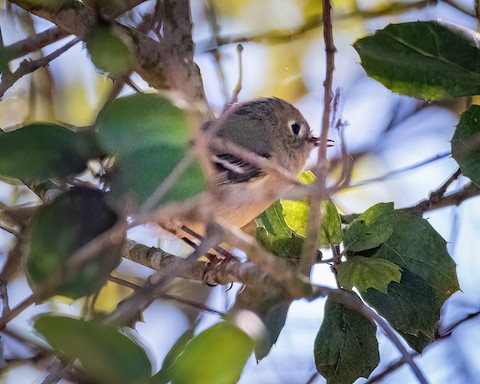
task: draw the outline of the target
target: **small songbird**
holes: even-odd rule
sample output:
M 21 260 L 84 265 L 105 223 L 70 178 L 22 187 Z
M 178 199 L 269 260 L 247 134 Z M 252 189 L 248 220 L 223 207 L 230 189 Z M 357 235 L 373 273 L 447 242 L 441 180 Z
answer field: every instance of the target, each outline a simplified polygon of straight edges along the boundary
M 241 228 L 247 224 L 277 200 L 281 198 L 292 185 L 292 181 L 269 167 L 261 167 L 246 160 L 240 156 L 212 145 L 209 153 L 210 170 L 207 174 L 208 187 L 206 191 L 186 202 L 180 210 L 175 207 L 160 209 L 157 216 L 159 224 L 168 230 L 178 234 L 183 225 L 199 234 L 204 234 L 206 221 L 222 218 L 231 224 Z M 267 159 L 274 165 L 282 168 L 294 176 L 302 170 L 311 151 L 318 143 L 318 138 L 312 136 L 309 125 L 299 110 L 286 101 L 276 98 L 259 98 L 234 105 L 216 120 L 206 123 L 202 131 L 209 133 L 211 129 L 217 138 L 223 139 Z

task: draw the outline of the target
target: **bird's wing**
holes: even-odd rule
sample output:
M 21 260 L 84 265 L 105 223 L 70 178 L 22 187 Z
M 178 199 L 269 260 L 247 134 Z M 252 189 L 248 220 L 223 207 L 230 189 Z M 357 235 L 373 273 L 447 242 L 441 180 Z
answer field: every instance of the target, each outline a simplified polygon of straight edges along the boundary
M 263 175 L 262 169 L 232 154 L 216 154 L 211 157 L 212 162 L 217 173 L 213 180 L 209 184 L 216 186 L 226 184 L 246 182 L 252 179 Z

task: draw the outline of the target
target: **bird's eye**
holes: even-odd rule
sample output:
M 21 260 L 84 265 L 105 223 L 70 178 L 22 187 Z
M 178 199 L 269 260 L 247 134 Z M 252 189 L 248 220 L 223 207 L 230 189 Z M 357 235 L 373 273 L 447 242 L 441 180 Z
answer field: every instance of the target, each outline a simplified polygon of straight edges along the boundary
M 291 126 L 291 128 L 294 134 L 296 135 L 300 132 L 301 126 L 297 123 L 292 123 Z

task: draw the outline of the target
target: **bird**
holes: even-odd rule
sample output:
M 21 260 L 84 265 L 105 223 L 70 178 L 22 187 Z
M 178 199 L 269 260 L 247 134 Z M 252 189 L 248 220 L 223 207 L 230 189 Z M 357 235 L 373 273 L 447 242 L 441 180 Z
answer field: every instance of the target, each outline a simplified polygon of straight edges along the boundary
M 283 196 L 294 184 L 291 179 L 272 169 L 276 167 L 292 175 L 298 174 L 303 168 L 312 149 L 319 145 L 319 139 L 313 135 L 308 123 L 300 111 L 287 101 L 274 97 L 262 97 L 235 104 L 230 107 L 215 120 L 211 120 L 203 125 L 200 134 L 211 134 L 215 138 L 253 153 L 270 162 L 271 167 L 262 166 L 257 162 L 253 162 L 224 147 L 210 146 L 208 156 L 208 165 L 205 171 L 208 187 L 204 192 L 178 205 L 174 204 L 160 209 L 156 215 L 158 224 L 168 231 L 180 236 L 189 236 L 192 232 L 204 236 L 206 223 L 220 218 L 237 227 L 242 228 L 254 219 L 272 204 Z M 182 228 L 190 230 L 188 235 Z

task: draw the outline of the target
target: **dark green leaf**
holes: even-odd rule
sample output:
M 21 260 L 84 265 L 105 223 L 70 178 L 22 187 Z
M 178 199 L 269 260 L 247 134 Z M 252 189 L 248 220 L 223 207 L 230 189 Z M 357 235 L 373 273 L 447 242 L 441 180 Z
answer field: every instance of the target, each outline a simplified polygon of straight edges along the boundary
M 325 316 L 321 327 L 316 337 L 314 347 L 314 356 L 317 369 L 327 380 L 327 384 L 350 384 L 354 382 L 360 377 L 368 377 L 379 363 L 378 343 L 376 337 L 376 326 L 359 313 L 346 308 L 341 304 L 335 302 L 331 298 L 327 298 L 325 305 Z M 351 293 L 352 297 L 359 298 L 355 294 Z
M 292 300 L 286 297 L 284 291 L 277 286 L 273 286 L 269 284 L 246 284 L 238 294 L 234 305 L 229 312 L 237 313 L 246 310 L 253 312 L 261 319 L 266 328 L 267 332 L 263 332 L 256 341 L 255 348 L 255 356 L 258 362 L 266 356 L 267 356 L 272 347 L 277 341 L 281 331 L 284 327 L 288 311 Z
M 399 332 L 401 336 L 405 339 L 410 347 L 419 353 L 422 353 L 425 347 L 434 341 L 434 339 L 435 338 L 426 336 L 423 332 L 419 332 L 418 335 L 412 335 L 405 333 Z
M 123 334 L 119 333 L 115 328 L 97 323 L 89 322 L 67 317 L 53 316 L 47 315 L 39 318 L 35 323 L 35 328 L 48 342 L 53 348 L 71 358 L 80 360 L 88 376 L 101 383 L 123 383 L 128 384 L 139 383 L 147 383 L 151 374 L 151 364 L 145 352 L 140 346 Z
M 0 136 L 0 174 L 16 178 L 25 181 L 40 181 L 52 178 L 60 179 L 66 176 L 80 173 L 86 168 L 86 164 L 93 153 L 85 136 L 60 126 L 51 124 L 32 124 Z
M 27 269 L 30 280 L 34 286 L 43 282 L 57 272 L 61 271 L 67 261 L 75 251 L 114 225 L 117 217 L 107 206 L 104 201 L 104 196 L 101 192 L 85 188 L 77 188 L 60 196 L 50 205 L 44 206 L 39 209 L 31 224 L 30 231 L 30 241 L 27 256 Z M 67 272 L 76 274 L 53 293 L 70 297 L 75 299 L 95 291 L 104 283 L 107 276 L 119 261 L 119 254 L 117 249 L 110 249 L 100 253 L 89 263 L 80 270 Z
M 397 265 L 404 271 L 409 270 L 424 279 L 428 285 L 432 287 L 441 303 L 459 289 L 455 263 L 447 252 L 446 242 L 425 219 L 413 216 L 401 211 L 395 211 L 395 225 L 393 233 L 384 244 L 382 244 L 374 256 L 380 258 L 388 260 Z
M 386 294 L 375 289 L 369 288 L 366 292 L 362 292 L 362 296 L 368 304 L 375 308 L 382 316 L 386 318 L 393 327 L 400 332 L 412 335 L 417 335 L 421 330 L 425 335 L 433 336 L 436 325 L 440 317 L 441 304 L 437 298 L 432 288 L 419 276 L 407 270 L 403 270 L 402 277 L 400 283 L 395 282 L 391 282 L 389 286 Z
M 269 300 L 265 302 L 264 298 L 257 298 L 258 301 L 263 301 L 263 305 L 267 306 L 268 310 L 260 317 L 267 328 L 268 332 L 268 336 L 266 339 L 257 341 L 255 345 L 255 356 L 258 362 L 259 361 L 266 357 L 275 343 L 276 343 L 281 332 L 284 327 L 291 302 L 283 298 L 277 298 L 277 301 L 273 302 Z M 243 295 L 245 292 L 241 291 Z
M 116 206 L 120 206 L 124 203 L 126 198 L 130 198 L 139 203 L 144 202 L 156 189 L 171 172 L 185 154 L 181 148 L 166 146 L 159 148 L 152 147 L 130 153 L 118 159 L 117 165 L 118 171 L 114 174 L 114 178 L 111 186 L 111 191 L 110 198 Z M 189 166 L 185 172 L 169 191 L 162 200 L 162 202 L 178 200 L 181 200 L 194 195 L 203 190 L 205 184 L 202 171 L 198 163 L 196 162 Z
M 171 370 L 175 362 L 178 357 L 183 351 L 187 343 L 194 337 L 194 333 L 195 329 L 193 327 L 186 330 L 179 338 L 175 343 L 167 354 L 163 361 L 162 366 L 159 372 L 152 377 L 149 384 L 166 384 L 171 381 Z
M 113 29 L 108 25 L 100 24 L 93 29 L 86 40 L 86 47 L 91 57 L 92 61 L 96 67 L 115 76 L 118 75 L 125 74 L 131 68 L 134 63 L 135 57 L 124 42 L 115 34 Z
M 238 328 L 232 324 L 226 322 L 222 322 L 204 331 L 191 340 L 186 346 L 184 351 L 177 359 L 172 368 L 172 384 L 194 383 L 217 384 L 234 383 L 238 381 L 245 364 L 252 352 L 254 347 L 254 342 L 251 338 Z
M 184 113 L 163 96 L 156 94 L 136 94 L 117 99 L 103 108 L 98 115 L 97 126 L 99 141 L 106 151 L 112 155 L 121 156 L 149 148 L 157 148 L 160 154 L 162 147 L 177 147 L 185 150 L 190 138 L 186 119 Z
M 337 266 L 338 278 L 341 285 L 345 289 L 350 290 L 355 286 L 361 291 L 365 291 L 369 288 L 373 288 L 386 294 L 389 284 L 391 281 L 400 282 L 402 273 L 400 268 L 395 264 L 383 259 L 368 257 L 354 256 Z
M 472 105 L 469 109 L 462 113 L 461 117 L 451 141 L 452 157 L 456 160 L 460 167 L 463 175 L 469 178 L 478 186 L 480 186 L 480 106 L 476 105 Z
M 394 227 L 395 213 L 393 203 L 380 203 L 371 207 L 363 213 L 346 228 L 344 236 L 344 242 L 345 246 L 349 251 L 358 252 L 377 247 L 386 241 L 392 234 Z
M 118 99 L 108 105 L 100 112 L 97 123 L 99 141 L 108 152 L 116 157 L 116 172 L 113 176 L 111 188 L 111 193 L 114 204 L 118 206 L 123 206 L 127 198 L 131 198 L 137 203 L 142 203 L 150 196 L 172 171 L 186 154 L 189 136 L 186 120 L 182 111 L 174 106 L 165 98 L 156 94 L 138 94 Z M 203 174 L 198 163 L 193 163 L 169 191 L 162 201 L 180 200 L 195 195 L 204 188 L 204 181 Z
M 480 94 L 480 62 L 478 58 L 480 54 L 480 40 L 477 34 L 468 29 L 438 21 L 420 21 L 398 24 L 391 24 L 382 30 L 378 30 L 375 34 L 358 40 L 354 45 L 362 60 L 362 65 L 369 76 L 378 81 L 394 92 L 427 100 L 443 100 L 463 96 L 476 95 Z

